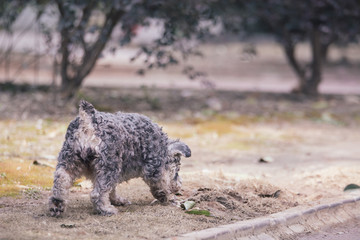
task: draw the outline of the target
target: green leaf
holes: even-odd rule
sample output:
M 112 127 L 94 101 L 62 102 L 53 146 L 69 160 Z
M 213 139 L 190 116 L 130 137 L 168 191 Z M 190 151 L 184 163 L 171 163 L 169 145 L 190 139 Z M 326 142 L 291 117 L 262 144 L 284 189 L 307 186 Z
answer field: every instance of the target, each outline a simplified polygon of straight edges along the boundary
M 348 184 L 344 189 L 344 191 L 352 190 L 356 189 L 359 189 L 360 187 L 359 185 L 353 184 Z
M 207 210 L 194 210 L 196 209 L 187 211 L 185 212 L 189 214 L 199 215 L 212 216 L 210 212 Z

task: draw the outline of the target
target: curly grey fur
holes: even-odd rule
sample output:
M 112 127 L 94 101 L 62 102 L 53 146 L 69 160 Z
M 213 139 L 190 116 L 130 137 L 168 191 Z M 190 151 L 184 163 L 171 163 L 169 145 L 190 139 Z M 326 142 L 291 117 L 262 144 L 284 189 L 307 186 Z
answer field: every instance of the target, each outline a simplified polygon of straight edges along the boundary
M 75 179 L 84 176 L 92 180 L 94 188 L 91 194 L 91 200 L 97 213 L 104 215 L 112 215 L 118 211 L 111 205 L 123 205 L 129 202 L 116 195 L 116 185 L 130 179 L 140 177 L 149 185 L 152 195 L 161 202 L 166 203 L 169 199 L 170 194 L 179 191 L 181 187 L 181 179 L 178 174 L 181 156 L 190 157 L 191 151 L 187 145 L 178 140 L 170 140 L 160 127 L 145 116 L 134 113 L 125 113 L 119 112 L 114 114 L 97 111 L 91 104 L 85 101 L 80 101 L 79 116 L 70 123 L 66 134 L 64 143 L 58 157 L 58 162 L 54 176 L 54 184 L 49 202 L 51 216 L 59 216 L 65 209 L 65 198 Z

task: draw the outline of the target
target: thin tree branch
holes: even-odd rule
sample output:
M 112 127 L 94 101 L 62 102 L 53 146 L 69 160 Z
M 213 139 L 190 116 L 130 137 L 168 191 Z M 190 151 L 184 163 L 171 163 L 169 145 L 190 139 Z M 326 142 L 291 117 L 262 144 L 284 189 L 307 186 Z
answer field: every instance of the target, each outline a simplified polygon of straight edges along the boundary
M 116 9 L 112 8 L 106 16 L 105 21 L 102 27 L 99 35 L 96 41 L 90 48 L 85 51 L 83 58 L 82 63 L 77 70 L 77 79 L 79 79 L 79 85 L 81 84 L 81 80 L 88 75 L 94 66 L 97 60 L 105 46 L 108 40 L 112 33 L 113 28 L 115 27 L 119 19 L 123 16 L 125 12 L 121 9 Z
M 78 25 L 74 31 L 74 32 L 79 34 L 79 39 L 82 46 L 85 52 L 87 51 L 88 47 L 85 40 L 85 29 L 86 27 L 92 12 L 96 4 L 96 1 L 91 1 L 83 8 L 82 15 L 81 19 Z
M 304 68 L 302 67 L 301 66 L 296 58 L 295 53 L 295 46 L 292 41 L 290 36 L 286 33 L 284 33 L 284 39 L 283 37 L 284 43 L 282 44 L 285 52 L 285 54 L 289 63 L 296 73 L 302 82 L 303 81 L 304 81 L 306 77 L 306 72 Z
M 60 65 L 60 71 L 62 80 L 62 84 L 63 86 L 70 82 L 70 80 L 67 71 L 69 64 L 69 52 L 68 47 L 70 43 L 70 35 L 68 27 L 62 27 L 60 33 L 61 31 L 61 43 L 60 50 L 62 57 Z M 66 15 L 65 9 L 62 0 L 55 0 L 57 4 L 58 9 L 61 16 L 61 19 L 64 19 Z

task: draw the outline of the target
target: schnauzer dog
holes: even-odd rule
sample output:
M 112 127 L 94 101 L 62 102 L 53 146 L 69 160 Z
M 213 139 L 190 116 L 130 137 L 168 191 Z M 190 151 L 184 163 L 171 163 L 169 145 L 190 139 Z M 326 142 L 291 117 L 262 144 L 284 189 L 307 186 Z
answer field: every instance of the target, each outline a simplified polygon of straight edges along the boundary
M 180 169 L 180 156 L 191 157 L 191 149 L 181 141 L 169 139 L 159 126 L 143 115 L 134 113 L 126 113 L 118 112 L 113 114 L 97 111 L 89 102 L 81 101 L 79 109 L 79 115 L 69 124 L 63 145 L 58 157 L 58 161 L 54 177 L 54 184 L 52 190 L 52 195 L 49 200 L 50 214 L 54 216 L 60 216 L 65 209 L 65 199 L 75 179 L 85 176 L 93 182 L 93 189 L 91 193 L 91 200 L 97 213 L 103 215 L 112 215 L 117 213 L 115 206 L 124 205 L 130 202 L 116 195 L 116 189 L 117 184 L 131 179 L 141 177 L 149 187 L 153 196 L 162 203 L 168 203 L 171 194 L 178 192 L 181 187 L 181 178 L 178 173 Z

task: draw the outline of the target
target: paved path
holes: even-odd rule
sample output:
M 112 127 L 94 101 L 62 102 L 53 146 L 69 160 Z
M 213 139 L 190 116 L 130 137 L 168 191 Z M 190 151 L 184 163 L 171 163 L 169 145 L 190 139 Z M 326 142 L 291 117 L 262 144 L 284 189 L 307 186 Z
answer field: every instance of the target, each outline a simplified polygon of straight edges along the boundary
M 326 228 L 319 232 L 303 234 L 299 236 L 298 240 L 321 240 L 325 239 L 334 240 L 356 240 L 360 239 L 360 219 L 354 219 L 344 223 L 333 226 L 330 228 Z
M 315 240 L 322 239 L 350 239 L 355 240 L 360 239 L 360 231 L 358 228 L 360 221 L 360 195 L 358 191 L 350 193 L 345 199 L 340 199 L 326 204 L 322 204 L 312 207 L 304 207 L 290 209 L 268 216 L 221 226 L 217 227 L 189 233 L 167 239 L 170 240 L 191 240 L 195 239 L 200 240 L 208 240 L 212 239 L 221 240 L 230 239 L 253 240 L 299 239 L 304 240 L 311 239 Z M 337 238 L 340 234 L 341 238 Z

